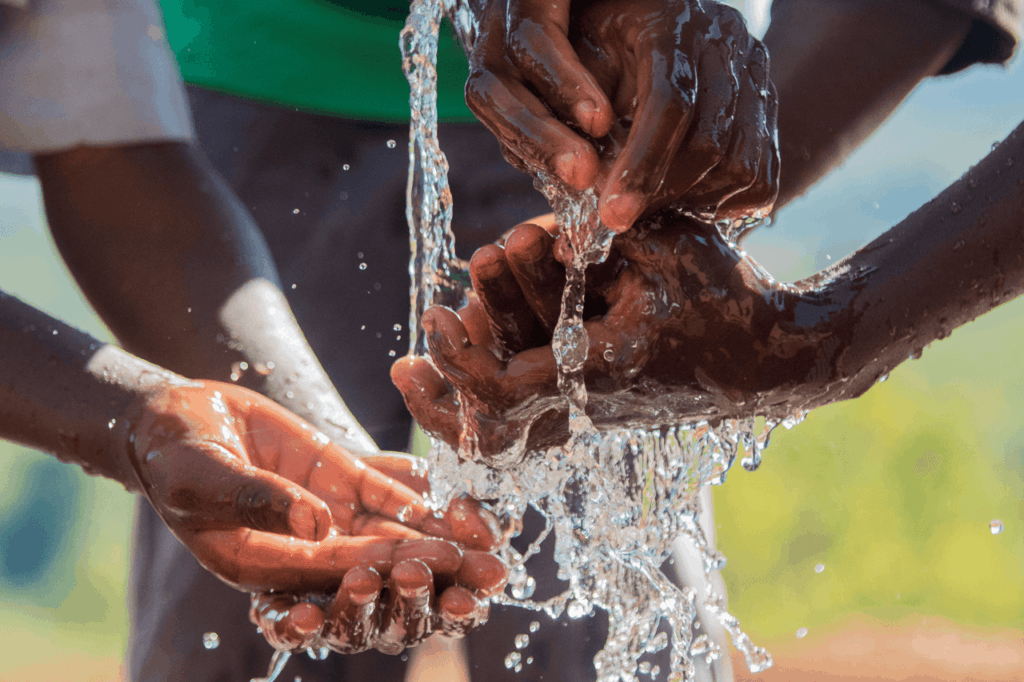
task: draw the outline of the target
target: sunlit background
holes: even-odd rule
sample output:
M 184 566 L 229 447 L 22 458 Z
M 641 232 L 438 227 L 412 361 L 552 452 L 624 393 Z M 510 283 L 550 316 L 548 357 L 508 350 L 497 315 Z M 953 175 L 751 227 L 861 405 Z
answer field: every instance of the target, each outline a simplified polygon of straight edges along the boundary
M 926 617 L 941 617 L 973 631 L 989 630 L 1024 639 L 1024 401 L 1024 300 L 1003 306 L 926 350 L 922 359 L 905 363 L 859 400 L 817 410 L 791 432 L 777 431 L 757 473 L 734 470 L 725 486 L 715 491 L 720 546 L 729 559 L 725 574 L 732 609 L 756 642 L 787 650 L 795 644 L 797 630 L 806 627 L 805 646 L 854 620 L 910 625 Z M 108 680 L 117 678 L 127 631 L 126 578 L 133 499 L 116 484 L 87 477 L 47 456 L 0 441 L 0 681 L 65 679 Z M 925 84 L 847 164 L 748 241 L 747 249 L 779 279 L 794 279 L 818 270 L 881 233 L 957 178 L 1024 119 L 1024 69 L 1019 58 L 1008 69 L 985 67 Z M 105 340 L 110 338 L 69 279 L 49 240 L 37 182 L 26 176 L 0 175 L 0 288 Z M 995 518 L 1005 525 L 1001 535 L 989 531 Z

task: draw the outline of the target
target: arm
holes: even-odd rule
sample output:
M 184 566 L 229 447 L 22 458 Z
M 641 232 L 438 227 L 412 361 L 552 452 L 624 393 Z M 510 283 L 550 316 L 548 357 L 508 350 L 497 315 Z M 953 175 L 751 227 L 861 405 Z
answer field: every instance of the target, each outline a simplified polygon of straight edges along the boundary
M 349 450 L 366 455 L 379 450 L 353 419 L 305 341 L 277 284 L 277 275 L 262 237 L 243 207 L 196 149 L 186 144 L 153 144 L 113 148 L 83 148 L 36 157 L 49 221 L 60 251 L 85 293 L 110 328 L 132 351 L 191 377 L 228 381 L 233 376 L 311 421 L 350 457 Z M 438 626 L 454 631 L 448 620 L 461 618 L 463 633 L 483 616 L 477 596 L 457 587 L 437 591 L 437 597 L 409 611 L 409 624 L 439 618 L 423 628 L 378 630 L 379 621 L 365 622 L 362 611 L 342 608 L 349 587 L 360 590 L 360 605 L 373 614 L 392 609 L 381 601 L 383 587 L 365 579 L 343 588 L 333 601 L 299 602 L 294 595 L 264 594 L 257 599 L 251 615 L 276 648 L 303 648 L 322 635 L 326 644 L 348 653 L 374 646 L 391 649 L 413 644 Z M 308 591 L 324 588 L 324 581 L 311 579 L 311 572 L 278 560 L 285 574 L 257 553 L 243 569 L 262 576 L 259 582 L 230 580 L 235 586 Z M 355 534 L 371 536 L 406 532 L 399 527 L 366 525 L 349 529 Z M 421 593 L 425 582 L 433 589 L 433 578 L 413 570 L 409 595 Z M 367 556 L 354 551 L 333 557 L 339 568 Z M 302 448 L 278 462 L 281 466 L 302 466 Z M 400 470 L 412 466 L 404 460 L 386 466 L 391 477 L 401 481 Z M 477 539 L 463 538 L 472 544 L 493 533 L 478 528 Z M 319 554 L 306 547 L 307 560 Z M 330 619 L 321 634 L 325 610 Z M 302 564 L 300 551 L 291 562 Z M 466 518 L 480 519 L 474 510 Z
M 311 422 L 337 442 L 358 452 L 376 452 L 376 447 L 351 416 L 305 340 L 280 289 L 277 273 L 262 235 L 242 205 L 195 147 L 182 142 L 105 148 L 86 147 L 36 157 L 50 228 L 61 254 L 91 304 L 127 350 L 186 376 L 229 381 L 233 371 L 241 376 L 238 383 L 257 390 Z M 249 371 L 237 372 L 244 361 Z
M 900 363 L 995 306 L 1024 293 L 1024 163 L 1024 124 L 962 179 L 872 243 L 818 275 L 788 286 L 775 282 L 748 257 L 729 248 L 714 229 L 668 214 L 618 238 L 610 261 L 587 271 L 591 312 L 586 322 L 590 345 L 585 372 L 593 419 L 607 427 L 627 426 L 635 421 L 660 423 L 762 415 L 778 418 L 860 395 Z M 553 238 L 536 226 L 520 226 L 501 247 L 484 247 L 471 262 L 479 301 L 458 313 L 435 307 L 424 319 L 432 356 L 441 374 L 425 360 L 407 357 L 395 365 L 392 376 L 420 424 L 456 445 L 463 427 L 452 386 L 458 389 L 485 433 L 482 444 L 494 455 L 517 436 L 499 429 L 530 429 L 531 445 L 553 444 L 568 435 L 557 391 L 555 362 L 549 345 L 536 346 L 537 334 L 550 340 L 551 309 L 558 301 L 537 293 L 560 288 L 565 276 L 552 253 Z M 498 314 L 516 297 L 533 315 L 531 336 L 516 335 L 525 325 Z M 517 342 L 517 354 L 504 363 L 488 348 L 496 337 Z M 541 417 L 516 419 L 536 399 L 551 401 Z
M 803 194 L 811 185 L 844 161 L 875 129 L 885 121 L 920 82 L 939 73 L 959 49 L 971 28 L 973 18 L 941 3 L 927 0 L 866 0 L 855 2 L 824 2 L 820 0 L 778 0 L 773 4 L 771 23 L 763 39 L 771 57 L 770 74 L 779 96 L 778 128 L 782 170 L 776 209 Z

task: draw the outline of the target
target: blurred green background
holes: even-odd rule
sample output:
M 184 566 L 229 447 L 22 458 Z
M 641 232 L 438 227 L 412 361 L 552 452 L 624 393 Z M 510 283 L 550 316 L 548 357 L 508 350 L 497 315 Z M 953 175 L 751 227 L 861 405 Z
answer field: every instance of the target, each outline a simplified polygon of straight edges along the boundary
M 994 311 L 926 350 L 922 359 L 906 363 L 857 401 L 820 409 L 792 431 L 777 430 L 758 473 L 734 469 L 724 487 L 715 490 L 720 546 L 729 559 L 725 572 L 732 609 L 758 644 L 792 640 L 796 628 L 807 627 L 813 635 L 860 612 L 892 622 L 913 614 L 940 615 L 968 626 L 1021 629 L 1024 618 L 1024 385 L 1024 299 Z M 0 441 L 0 631 L 4 638 L 0 680 L 47 680 L 44 664 L 75 665 L 75 679 L 112 679 L 121 660 L 126 632 L 126 577 L 133 499 L 116 484 L 91 478 L 44 455 Z M 752 237 L 747 249 L 782 280 L 805 276 L 872 238 L 955 179 L 1020 122 L 1024 74 L 1019 58 L 1010 69 L 984 68 L 922 86 L 902 111 L 838 172 L 780 215 L 774 226 Z M 69 281 L 47 237 L 37 184 L 32 178 L 0 175 L 0 288 L 104 339 L 110 338 Z M 988 524 L 995 518 L 1006 524 L 1003 534 L 991 535 Z

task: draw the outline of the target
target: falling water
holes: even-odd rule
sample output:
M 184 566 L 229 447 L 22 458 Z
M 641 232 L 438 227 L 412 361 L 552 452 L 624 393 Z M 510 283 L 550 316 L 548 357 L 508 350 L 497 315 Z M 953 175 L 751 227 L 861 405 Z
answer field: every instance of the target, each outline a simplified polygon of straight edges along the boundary
M 582 372 L 590 344 L 582 320 L 586 265 L 605 259 L 613 236 L 598 221 L 594 191 L 572 192 L 539 171 L 536 178 L 556 213 L 561 233 L 567 236 L 573 252 L 552 345 L 559 370 L 558 386 L 569 408 L 570 441 L 565 447 L 506 458 L 517 466 L 500 469 L 485 463 L 471 451 L 459 452 L 441 442 L 433 440 L 430 503 L 440 508 L 459 493 L 496 501 L 495 511 L 518 519 L 530 505 L 546 516 L 547 526 L 524 554 L 505 547 L 504 557 L 511 567 L 509 593 L 495 600 L 561 617 L 582 618 L 600 607 L 610 614 L 608 639 L 594 661 L 599 682 L 633 681 L 638 674 L 656 677 L 659 671 L 642 657 L 671 645 L 670 681 L 692 679 L 696 655 L 711 660 L 726 654 L 706 635 L 692 636 L 698 600 L 719 619 L 752 672 L 764 671 L 773 662 L 766 651 L 754 645 L 723 606 L 723 596 L 675 586 L 660 570 L 677 538 L 686 536 L 700 551 L 706 573 L 721 567 L 725 559 L 710 548 L 698 523 L 697 493 L 703 485 L 722 483 L 741 450 L 745 469 L 756 470 L 770 433 L 779 422 L 769 421 L 755 437 L 755 418 L 663 426 L 664 418 L 653 419 L 643 428 L 598 432 L 586 414 L 587 395 Z M 429 305 L 446 305 L 456 310 L 464 300 L 465 266 L 455 258 L 447 164 L 436 137 L 436 57 L 439 25 L 446 10 L 465 45 L 471 46 L 477 31 L 471 13 L 447 0 L 414 0 L 401 41 L 404 68 L 411 87 L 410 165 L 407 212 L 410 227 L 412 288 L 411 293 L 410 352 L 425 355 L 419 320 Z M 541 602 L 532 599 L 535 582 L 523 566 L 553 532 L 560 579 L 569 582 L 565 592 Z M 517 649 L 505 660 L 508 668 L 520 670 L 524 659 Z M 547 404 L 531 406 L 534 418 L 551 406 Z M 671 626 L 671 637 L 658 628 L 663 622 Z M 800 418 L 784 421 L 787 428 Z

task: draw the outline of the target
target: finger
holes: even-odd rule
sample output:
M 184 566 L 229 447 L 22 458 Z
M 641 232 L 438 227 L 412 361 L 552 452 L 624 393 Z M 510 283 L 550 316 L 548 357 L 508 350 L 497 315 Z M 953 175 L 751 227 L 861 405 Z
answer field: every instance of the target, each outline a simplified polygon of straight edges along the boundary
M 499 410 L 503 405 L 500 388 L 496 378 L 502 367 L 500 361 L 486 348 L 471 345 L 466 331 L 459 318 L 451 310 L 441 307 L 434 307 L 425 312 L 422 322 L 429 350 L 437 368 L 464 396 L 476 399 L 484 409 L 489 406 Z
M 419 560 L 411 559 L 395 565 L 388 582 L 387 600 L 384 605 L 379 636 L 375 644 L 376 648 L 384 653 L 393 654 L 399 653 L 406 647 L 415 645 L 431 634 L 431 604 L 434 594 L 434 580 L 432 572 L 426 564 Z
M 611 104 L 593 76 L 581 63 L 567 37 L 570 3 L 566 0 L 512 0 L 509 4 L 506 44 L 510 61 L 550 108 L 564 120 L 572 121 L 593 138 L 600 138 L 607 134 L 614 119 Z
M 437 615 L 440 621 L 442 631 L 446 636 L 460 638 L 465 636 L 474 628 L 486 622 L 489 615 L 488 602 L 479 600 L 469 589 L 458 586 L 453 586 L 444 590 L 437 602 Z
M 483 597 L 493 595 L 504 589 L 508 579 L 508 568 L 499 558 L 488 552 L 468 550 L 464 553 L 463 561 L 455 578 L 456 584 L 471 590 L 478 596 Z
M 445 521 L 449 524 L 446 528 L 449 535 L 444 538 L 453 540 L 468 548 L 487 551 L 494 549 L 505 534 L 495 514 L 483 508 L 479 502 L 468 498 L 457 497 L 452 500 L 444 514 Z M 427 462 L 421 458 L 397 453 L 364 456 L 363 461 L 382 473 L 403 483 L 421 495 L 429 491 L 429 482 L 427 476 Z M 359 534 L 389 537 L 422 538 L 422 534 L 390 521 L 376 517 L 368 517 Z
M 288 651 L 301 650 L 309 647 L 318 636 L 326 620 L 323 611 L 315 605 L 307 602 L 298 602 L 294 597 L 268 594 L 254 596 L 249 619 L 258 626 L 265 638 L 275 649 Z
M 758 215 L 766 215 L 771 212 L 778 194 L 779 188 L 780 157 L 777 134 L 778 101 L 775 87 L 767 77 L 767 55 L 762 45 L 757 44 L 758 51 L 764 55 L 763 66 L 765 73 L 763 86 L 759 93 L 764 105 L 765 117 L 760 135 L 761 143 L 757 176 L 749 188 L 742 193 L 724 200 L 720 206 L 719 211 L 724 218 L 733 218 L 751 214 Z
M 361 458 L 364 463 L 383 474 L 400 482 L 421 495 L 429 491 L 429 481 L 427 476 L 430 463 L 425 458 L 403 453 L 391 452 L 379 453 L 381 454 L 368 455 Z
M 483 305 L 478 298 L 474 295 L 463 308 L 458 311 L 458 315 L 466 329 L 471 344 L 482 346 L 492 349 L 497 349 L 498 345 L 492 331 L 489 317 Z
M 369 567 L 359 566 L 347 572 L 327 613 L 323 634 L 326 643 L 333 650 L 341 654 L 357 653 L 369 649 L 377 638 L 381 611 L 378 604 L 384 584 L 383 580 L 378 572 Z
M 509 236 L 506 242 L 505 251 L 509 266 L 527 304 L 549 335 L 554 330 L 560 314 L 562 290 L 565 284 L 565 269 L 554 257 L 554 237 L 542 228 L 532 224 L 525 224 L 516 228 Z
M 410 558 L 420 559 L 437 575 L 455 575 L 461 566 L 463 553 L 455 544 L 440 539 L 402 540 L 361 537 L 331 537 L 318 543 L 293 539 L 258 531 L 205 531 L 181 538 L 197 557 L 203 566 L 231 585 L 250 592 L 277 591 L 310 591 L 336 588 L 347 571 L 359 566 L 367 566 L 384 575 L 389 574 L 393 565 Z
M 511 269 L 503 248 L 495 245 L 486 245 L 476 251 L 470 262 L 470 273 L 474 289 L 487 314 L 493 334 L 505 357 L 541 343 L 539 339 L 535 342 L 536 324 L 533 314 Z
M 666 172 L 690 126 L 698 82 L 695 62 L 696 50 L 678 50 L 670 36 L 656 36 L 642 41 L 637 47 L 637 111 L 624 148 L 609 171 L 602 190 L 599 208 L 601 220 L 615 232 L 626 231 L 643 212 Z
M 202 442 L 194 444 L 174 443 L 146 459 L 153 486 L 148 492 L 158 506 L 179 516 L 183 524 L 192 530 L 239 527 L 290 535 L 307 540 L 317 540 L 326 537 L 332 522 L 331 512 L 323 501 L 290 481 L 271 472 L 245 465 L 239 453 L 232 453 L 219 443 Z
M 523 85 L 509 76 L 500 77 L 493 72 L 481 69 L 472 69 L 466 85 L 466 101 L 472 111 L 513 155 L 521 160 L 529 167 L 547 170 L 574 189 L 581 190 L 591 186 L 599 168 L 597 153 L 591 145 L 573 132 L 569 127 L 554 118 L 544 104 Z
M 394 362 L 391 371 L 392 382 L 403 396 L 408 410 L 418 424 L 426 431 L 439 437 L 453 447 L 457 447 L 461 430 L 458 407 L 455 401 L 455 396 L 442 376 L 427 359 L 409 356 Z
M 349 534 L 355 536 L 360 536 L 409 540 L 425 538 L 424 534 L 399 522 L 373 515 L 357 516 L 353 521 Z
M 722 160 L 681 198 L 682 203 L 713 214 L 726 199 L 733 197 L 732 212 L 747 215 L 763 207 L 752 202 L 764 196 L 764 186 L 752 194 L 747 191 L 753 187 L 764 170 L 760 164 L 771 164 L 771 153 L 765 154 L 767 144 L 769 150 L 774 137 L 774 128 L 768 128 L 768 106 L 767 54 L 763 48 L 756 49 L 751 38 L 749 49 L 743 52 L 749 55 L 749 63 L 738 69 L 739 89 L 729 146 Z M 730 217 L 719 213 L 718 218 Z

